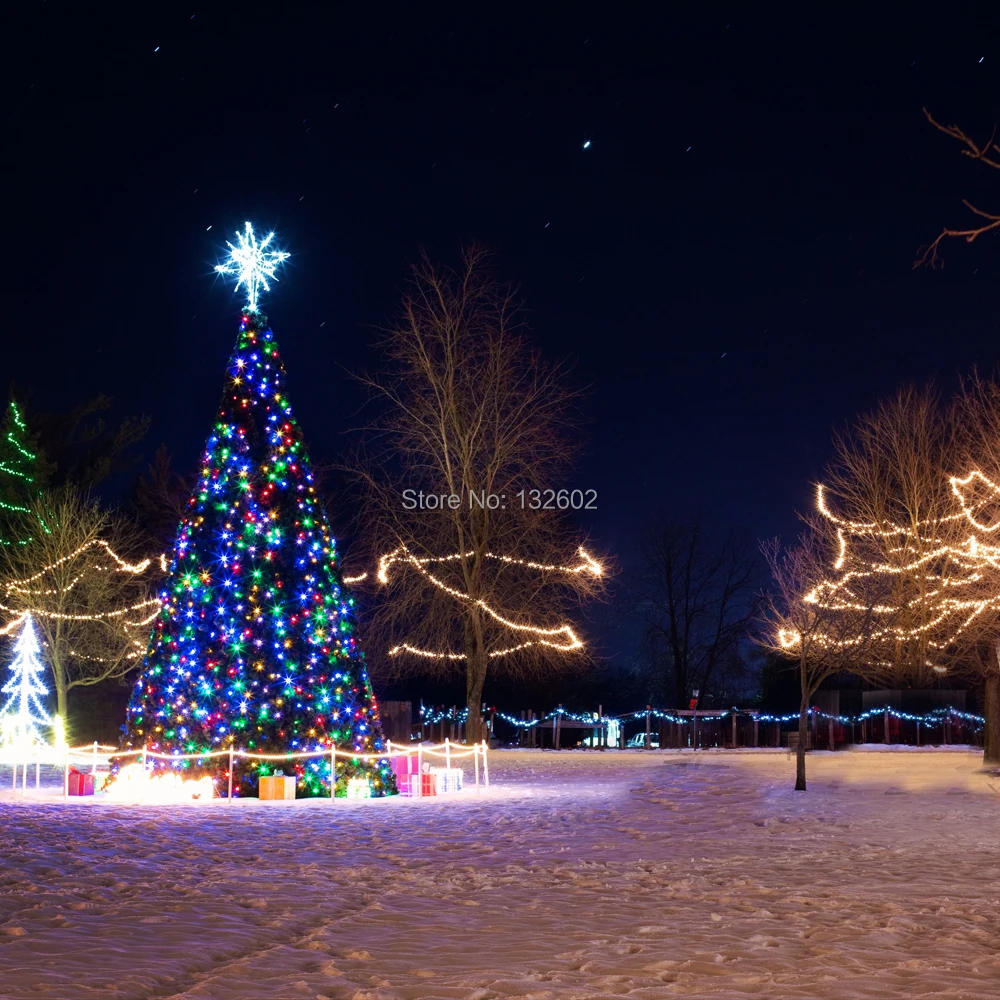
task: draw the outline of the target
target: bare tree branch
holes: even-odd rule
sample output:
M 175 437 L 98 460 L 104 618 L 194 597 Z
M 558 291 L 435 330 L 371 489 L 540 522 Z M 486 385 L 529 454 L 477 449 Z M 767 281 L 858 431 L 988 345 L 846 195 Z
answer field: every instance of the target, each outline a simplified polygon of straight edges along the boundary
M 362 431 L 352 468 L 364 496 L 359 522 L 372 560 L 395 553 L 383 566 L 385 591 L 375 605 L 368 641 L 377 660 L 372 669 L 443 676 L 465 673 L 470 738 L 478 739 L 479 707 L 487 672 L 519 677 L 579 661 L 583 647 L 568 621 L 578 600 L 599 592 L 602 580 L 581 563 L 580 542 L 567 528 L 563 510 L 531 509 L 528 491 L 561 488 L 576 447 L 573 416 L 579 394 L 566 387 L 563 369 L 546 365 L 525 341 L 512 291 L 489 276 L 487 252 L 473 246 L 457 270 L 437 267 L 424 255 L 414 268 L 399 320 L 382 341 L 390 365 L 382 375 L 363 377 L 378 414 Z M 498 497 L 496 506 L 476 504 L 472 495 Z M 433 509 L 406 499 L 435 496 Z M 459 498 L 457 503 L 439 501 L 440 496 Z
M 761 550 L 771 571 L 772 588 L 763 595 L 760 607 L 762 629 L 755 637 L 768 650 L 794 664 L 801 684 L 795 790 L 806 790 L 805 754 L 807 739 L 808 714 L 813 696 L 825 679 L 838 673 L 848 671 L 865 675 L 863 665 L 869 658 L 864 655 L 863 644 L 871 632 L 871 607 L 862 606 L 849 609 L 834 608 L 810 601 L 807 597 L 828 575 L 839 548 L 835 531 L 830 522 L 816 515 L 804 517 L 805 527 L 794 546 L 782 547 L 778 538 L 761 543 Z M 860 636 L 862 645 L 855 641 Z
M 925 265 L 934 268 L 943 266 L 943 259 L 939 252 L 942 241 L 952 238 L 963 238 L 967 243 L 971 243 L 980 236 L 1000 228 L 1000 215 L 986 212 L 964 198 L 962 204 L 977 217 L 987 220 L 983 225 L 961 229 L 945 227 L 928 246 L 921 248 L 913 265 L 914 269 Z M 929 123 L 935 128 L 963 144 L 962 155 L 979 161 L 994 169 L 1000 169 L 1000 159 L 992 154 L 1000 154 L 1000 148 L 995 141 L 996 135 L 996 125 L 988 142 L 980 145 L 957 125 L 945 126 L 938 122 L 924 106 L 923 112 Z
M 32 612 L 55 683 L 59 714 L 66 718 L 70 690 L 125 678 L 144 654 L 152 620 L 160 606 L 151 588 L 160 568 L 157 560 L 129 560 L 142 538 L 131 522 L 107 510 L 74 488 L 66 487 L 46 498 L 52 532 L 40 535 L 34 544 L 15 550 L 9 548 L 0 553 L 0 611 L 9 626 L 28 612 Z
M 757 571 L 753 551 L 733 532 L 716 540 L 698 515 L 685 521 L 673 521 L 661 514 L 647 527 L 642 546 L 644 561 L 641 571 L 629 588 L 635 596 L 634 611 L 644 625 L 644 655 L 655 666 L 675 706 L 683 708 L 696 687 L 702 699 L 712 698 L 717 673 L 740 641 L 753 614 L 753 587 Z

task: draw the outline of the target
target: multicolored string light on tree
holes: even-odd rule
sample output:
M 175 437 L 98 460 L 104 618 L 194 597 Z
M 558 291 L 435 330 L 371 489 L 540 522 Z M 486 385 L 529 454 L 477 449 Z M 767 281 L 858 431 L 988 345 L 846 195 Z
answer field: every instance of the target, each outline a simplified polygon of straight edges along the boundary
M 334 540 L 285 388 L 286 374 L 275 339 L 264 315 L 250 307 L 284 253 L 261 254 L 270 236 L 255 251 L 249 224 L 246 238 L 220 270 L 237 274 L 250 299 L 241 319 L 236 346 L 229 363 L 219 414 L 207 444 L 197 488 L 177 536 L 148 653 L 128 710 L 125 745 L 174 755 L 233 748 L 274 755 L 336 748 L 338 789 L 353 777 L 369 778 L 376 796 L 396 791 L 388 761 L 352 759 L 351 753 L 379 753 L 383 747 L 376 702 L 354 633 L 354 601 L 343 588 Z M 329 795 L 330 759 L 324 756 L 285 762 L 236 759 L 234 786 L 238 795 L 254 792 L 258 776 L 280 769 L 297 774 L 299 795 Z M 225 758 L 214 758 L 199 769 L 222 775 Z M 199 768 L 198 762 L 178 761 L 173 766 Z

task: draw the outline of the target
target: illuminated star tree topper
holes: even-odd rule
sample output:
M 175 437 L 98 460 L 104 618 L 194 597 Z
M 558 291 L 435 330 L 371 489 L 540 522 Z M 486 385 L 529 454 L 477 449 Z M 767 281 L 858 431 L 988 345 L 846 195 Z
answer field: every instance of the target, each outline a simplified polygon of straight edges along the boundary
M 237 276 L 236 290 L 245 285 L 247 292 L 247 308 L 252 311 L 257 311 L 259 289 L 270 290 L 267 279 L 277 280 L 275 276 L 275 268 L 291 255 L 286 252 L 267 249 L 274 236 L 272 231 L 258 244 L 251 222 L 247 221 L 245 225 L 245 231 L 236 233 L 238 246 L 226 241 L 230 251 L 228 260 L 214 268 L 218 273 Z

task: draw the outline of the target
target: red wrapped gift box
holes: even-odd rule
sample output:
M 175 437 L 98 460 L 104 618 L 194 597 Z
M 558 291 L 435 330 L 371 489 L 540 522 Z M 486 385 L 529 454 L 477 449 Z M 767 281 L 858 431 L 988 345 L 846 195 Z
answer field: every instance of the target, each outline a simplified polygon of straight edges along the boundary
M 401 795 L 410 797 L 427 796 L 437 796 L 437 784 L 436 775 L 426 774 L 413 774 L 397 777 L 397 785 Z
M 75 796 L 94 795 L 94 778 L 93 774 L 87 773 L 83 773 L 71 768 L 68 778 L 68 794 Z

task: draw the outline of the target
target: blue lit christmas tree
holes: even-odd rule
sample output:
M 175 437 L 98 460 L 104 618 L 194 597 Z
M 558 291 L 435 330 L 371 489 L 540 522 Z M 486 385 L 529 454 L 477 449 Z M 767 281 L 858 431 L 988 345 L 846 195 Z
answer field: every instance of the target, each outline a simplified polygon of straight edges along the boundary
M 342 586 L 334 540 L 285 389 L 286 372 L 267 320 L 257 309 L 258 290 L 286 255 L 267 249 L 271 235 L 257 245 L 250 223 L 220 272 L 235 274 L 248 293 L 216 423 L 207 443 L 197 490 L 180 525 L 162 597 L 163 606 L 127 713 L 125 745 L 171 754 L 230 749 L 275 754 L 337 748 L 337 789 L 350 777 L 369 777 L 375 795 L 395 792 L 389 762 L 352 759 L 351 753 L 381 753 L 383 745 L 376 704 L 354 630 L 354 602 Z M 330 757 L 260 762 L 235 758 L 235 794 L 252 794 L 259 776 L 278 769 L 298 775 L 298 795 L 329 795 Z M 158 762 L 158 766 L 190 767 L 225 777 L 229 756 L 190 762 Z
M 41 652 L 31 615 L 26 613 L 21 632 L 15 645 L 13 661 L 10 666 L 10 676 L 0 693 L 10 695 L 0 708 L 0 720 L 5 737 L 22 746 L 46 743 L 40 728 L 47 728 L 54 724 L 42 701 L 48 694 L 48 690 L 38 677 L 47 670 L 40 657 Z

